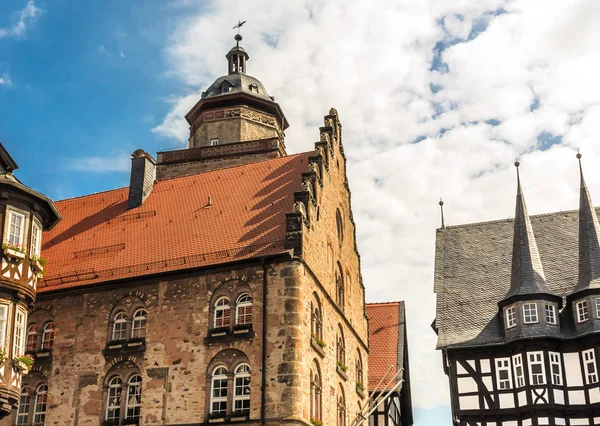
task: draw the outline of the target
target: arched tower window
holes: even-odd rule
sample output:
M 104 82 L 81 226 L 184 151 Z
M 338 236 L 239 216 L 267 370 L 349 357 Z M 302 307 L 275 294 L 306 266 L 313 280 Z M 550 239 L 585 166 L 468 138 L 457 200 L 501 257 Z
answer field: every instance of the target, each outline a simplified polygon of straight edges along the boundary
M 45 383 L 37 388 L 34 409 L 33 421 L 33 425 L 37 426 L 41 426 L 45 424 L 45 418 L 46 414 L 47 402 L 48 387 Z
M 104 398 L 104 420 L 119 425 L 138 424 L 141 414 L 142 384 L 142 378 L 137 367 L 128 361 L 114 365 L 107 375 L 104 390 L 105 394 Z
M 142 338 L 146 336 L 146 331 L 147 311 L 142 308 L 135 311 L 133 318 L 131 333 L 131 338 Z
M 338 392 L 337 401 L 337 426 L 345 426 L 346 420 L 346 405 L 343 390 L 340 385 L 340 388 Z
M 345 362 L 345 344 L 343 332 L 341 326 L 338 326 L 338 330 L 336 338 L 337 342 L 336 343 L 336 358 L 337 364 L 344 372 L 347 368 Z
M 322 311 L 319 299 L 316 297 L 315 293 L 311 302 L 311 333 L 312 337 L 318 341 L 322 342 L 323 336 L 323 322 Z
M 126 335 L 127 323 L 127 315 L 125 312 L 121 311 L 114 316 L 112 334 L 112 340 L 122 340 L 126 338 L 127 334 Z
M 46 418 L 46 411 L 48 399 L 48 387 L 46 379 L 40 372 L 33 372 L 24 378 L 24 382 L 20 396 L 18 409 L 13 412 L 13 419 L 11 424 L 19 426 L 44 426 Z
M 38 343 L 38 333 L 39 327 L 37 324 L 33 324 L 29 326 L 27 333 L 27 338 L 26 351 L 29 352 L 33 352 L 37 351 Z
M 223 366 L 219 366 L 213 370 L 212 376 L 210 414 L 227 414 L 228 389 L 228 370 Z
M 362 357 L 360 351 L 361 350 L 357 350 L 356 367 L 356 379 L 357 383 L 360 383 L 360 386 L 364 387 L 363 374 L 363 370 Z
M 339 209 L 337 209 L 336 212 L 336 228 L 338 240 L 339 245 L 341 246 L 343 241 L 344 233 L 343 225 L 343 221 L 341 213 Z
M 140 375 L 136 374 L 131 377 L 128 382 L 127 390 L 126 411 L 125 419 L 139 419 L 140 417 L 141 400 L 142 390 L 142 379 Z
M 322 383 L 319 365 L 315 359 L 312 367 L 310 372 L 311 400 L 311 409 L 310 413 L 311 417 L 320 422 L 322 418 Z
M 107 402 L 106 407 L 107 407 L 105 419 L 108 420 L 119 420 L 121 415 L 121 405 L 122 389 L 123 385 L 122 380 L 119 376 L 114 376 L 109 382 L 107 396 Z
M 19 405 L 15 422 L 16 426 L 25 426 L 28 424 L 30 407 L 31 403 L 31 397 L 26 386 L 25 385 L 22 389 L 19 402 Z
M 341 265 L 340 265 L 338 261 L 338 267 L 336 271 L 336 301 L 339 307 L 343 310 L 344 306 L 345 291 Z

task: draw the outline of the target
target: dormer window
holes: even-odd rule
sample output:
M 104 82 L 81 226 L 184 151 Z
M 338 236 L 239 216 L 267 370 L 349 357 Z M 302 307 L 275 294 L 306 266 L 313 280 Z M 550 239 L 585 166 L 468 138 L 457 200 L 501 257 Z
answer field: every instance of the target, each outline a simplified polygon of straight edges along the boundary
M 506 317 L 506 327 L 509 329 L 514 327 L 517 325 L 516 314 L 516 310 L 515 306 L 511 306 L 506 309 L 505 313 Z
M 259 93 L 259 89 L 257 84 L 253 83 L 249 85 L 249 90 L 253 92 Z
M 555 305 L 549 304 L 545 304 L 545 313 L 546 323 L 551 325 L 555 325 L 557 324 L 556 315 L 556 309 Z
M 587 302 L 586 300 L 582 300 L 576 303 L 577 313 L 577 317 L 578 323 L 586 322 L 589 318 L 588 307 Z
M 596 299 L 596 314 L 597 318 L 600 318 L 600 298 Z
M 210 141 L 210 146 L 217 146 L 219 143 L 219 139 L 217 138 L 212 138 Z
M 536 323 L 538 322 L 537 309 L 537 305 L 534 303 L 525 303 L 523 306 L 523 313 L 524 323 L 527 324 L 531 324 Z

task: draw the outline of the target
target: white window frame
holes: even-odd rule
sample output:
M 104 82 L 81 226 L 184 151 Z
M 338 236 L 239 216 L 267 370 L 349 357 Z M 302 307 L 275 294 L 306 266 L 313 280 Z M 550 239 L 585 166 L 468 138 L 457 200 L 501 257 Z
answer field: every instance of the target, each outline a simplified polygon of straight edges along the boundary
M 210 146 L 218 146 L 219 144 L 219 138 L 214 138 L 210 139 Z
M 125 411 L 125 415 L 124 419 L 139 419 L 141 410 L 142 384 L 142 379 L 139 374 L 135 374 L 128 380 L 127 387 L 127 394 Z M 134 414 L 129 415 L 129 410 L 133 410 Z M 136 415 L 135 413 L 135 409 L 139 409 Z
M 523 361 L 521 354 L 517 354 L 512 357 L 514 374 L 515 376 L 515 387 L 519 388 L 525 386 L 525 381 Z M 518 371 L 520 367 L 520 372 Z
M 528 352 L 527 354 L 529 373 L 530 384 L 535 386 L 540 385 L 546 385 L 546 376 L 544 360 L 544 355 L 543 351 L 538 351 L 536 352 Z M 533 373 L 533 365 L 541 365 L 541 373 Z M 532 360 L 532 356 L 539 359 Z
M 226 367 L 221 365 L 213 369 L 213 373 L 211 379 L 210 408 L 209 412 L 212 414 L 215 413 L 227 413 L 228 387 L 228 371 Z M 225 389 L 225 395 L 216 397 L 214 394 L 215 387 L 215 383 L 217 380 L 225 382 L 225 388 L 219 386 L 219 389 Z M 225 410 L 214 411 L 213 407 L 213 403 L 221 403 L 225 402 Z M 219 374 L 216 373 L 219 372 Z
M 7 206 L 7 211 L 8 215 L 7 222 L 6 242 L 13 245 L 20 247 L 24 247 L 25 234 L 26 224 L 26 214 L 18 211 L 10 206 Z M 20 230 L 19 234 L 15 234 L 11 232 L 11 227 L 13 223 L 13 218 L 17 217 L 21 219 Z M 11 238 L 15 235 L 18 239 L 18 242 Z
M 44 425 L 45 421 L 46 414 L 47 408 L 47 400 L 48 388 L 47 384 L 41 384 L 37 389 L 35 395 L 34 407 L 33 418 L 33 425 Z M 43 398 L 43 402 L 38 401 L 41 395 Z
M 524 303 L 523 306 L 523 320 L 525 324 L 533 324 L 538 323 L 538 319 L 537 304 L 535 303 Z
M 19 400 L 19 404 L 15 421 L 16 426 L 26 426 L 29 421 L 29 414 L 31 403 L 31 396 L 28 392 L 26 387 L 22 387 L 21 394 Z
M 231 302 L 229 298 L 225 296 L 222 296 L 217 299 L 214 306 L 214 310 L 213 327 L 216 328 L 229 327 L 231 324 Z M 229 311 L 229 315 L 228 324 L 225 324 L 225 313 L 222 317 L 218 318 L 218 313 L 228 311 Z M 219 319 L 222 324 L 217 325 Z
M 598 370 L 596 365 L 595 356 L 595 349 L 588 349 L 590 350 L 583 351 L 582 354 L 583 359 L 585 380 L 587 385 L 598 383 Z
M 116 313 L 113 320 L 113 324 L 111 336 L 112 341 L 127 339 L 127 314 L 125 311 L 121 311 Z M 121 324 L 125 324 L 125 328 L 121 330 L 122 329 L 117 330 L 117 324 L 121 328 Z M 118 333 L 122 337 L 117 337 L 116 333 Z
M 578 323 L 581 323 L 589 320 L 589 312 L 587 304 L 587 300 L 584 299 L 577 302 L 576 303 L 577 319 Z
M 253 301 L 252 296 L 248 293 L 244 293 L 239 296 L 236 302 L 236 318 L 235 325 L 248 325 L 252 324 L 253 310 Z M 245 311 L 240 314 L 240 310 L 245 307 Z M 252 309 L 248 314 L 248 308 Z M 242 318 L 244 322 L 239 322 Z
M 551 378 L 553 385 L 561 386 L 563 385 L 562 374 L 562 365 L 561 354 L 557 352 L 549 352 L 549 358 Z M 556 367 L 556 372 L 554 368 L 554 367 Z
M 15 320 L 13 342 L 13 357 L 20 356 L 24 354 L 25 333 L 25 325 L 27 321 L 27 312 L 20 307 L 15 311 Z
M 107 395 L 107 399 L 105 416 L 105 420 L 120 420 L 121 416 L 121 408 L 123 381 L 119 376 L 115 376 L 109 380 L 109 385 Z M 109 417 L 109 412 L 113 409 L 113 415 Z M 116 399 L 118 401 L 116 403 L 112 403 L 112 399 Z
M 8 320 L 9 306 L 10 305 L 2 303 L 0 306 L 0 349 L 4 348 L 6 352 L 6 333 Z
M 52 350 L 53 348 L 55 337 L 55 323 L 52 321 L 48 321 L 50 322 L 46 323 L 43 329 L 42 339 L 39 347 L 43 350 Z M 47 342 L 45 341 L 49 335 L 53 335 L 51 341 Z
M 34 217 L 33 221 L 31 238 L 31 242 L 30 255 L 39 257 L 41 253 L 42 229 L 41 225 L 38 220 Z
M 244 363 L 237 366 L 235 370 L 233 386 L 234 390 L 233 395 L 233 405 L 232 410 L 236 411 L 236 402 L 239 401 L 247 401 L 248 407 L 248 411 L 250 407 L 250 384 L 251 370 L 249 364 Z M 247 378 L 249 382 L 238 387 L 237 383 L 238 379 L 245 379 Z M 241 389 L 242 393 L 238 393 L 238 388 Z M 248 393 L 244 393 L 247 388 Z M 237 410 L 238 412 L 243 410 Z M 243 369 L 245 371 L 240 371 Z
M 516 327 L 517 323 L 517 318 L 516 307 L 517 306 L 514 305 L 507 307 L 505 313 L 506 320 L 506 324 L 507 330 L 511 328 Z
M 511 360 L 510 356 L 503 358 L 499 358 L 495 359 L 497 386 L 498 390 L 507 390 L 512 389 Z M 507 372 L 507 378 L 501 379 L 500 375 L 501 371 Z
M 556 306 L 553 304 L 545 304 L 544 307 L 546 323 L 552 325 L 557 325 Z
M 596 298 L 595 300 L 596 304 L 596 317 L 600 319 L 600 298 Z
M 131 338 L 145 338 L 146 334 L 147 316 L 147 312 L 144 308 L 140 308 L 135 311 L 133 315 L 131 334 Z

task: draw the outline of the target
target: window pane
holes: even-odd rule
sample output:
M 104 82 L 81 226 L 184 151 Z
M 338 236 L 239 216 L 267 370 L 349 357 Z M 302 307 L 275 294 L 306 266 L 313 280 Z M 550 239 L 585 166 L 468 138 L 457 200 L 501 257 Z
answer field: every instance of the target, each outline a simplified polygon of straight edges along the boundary
M 42 343 L 42 349 L 48 350 L 52 350 L 54 341 L 55 330 L 55 326 L 54 322 L 49 322 L 44 328 L 43 338 Z
M 139 309 L 134 313 L 134 317 L 132 327 L 132 338 L 138 338 L 145 337 L 146 333 L 146 328 L 147 314 L 145 310 Z

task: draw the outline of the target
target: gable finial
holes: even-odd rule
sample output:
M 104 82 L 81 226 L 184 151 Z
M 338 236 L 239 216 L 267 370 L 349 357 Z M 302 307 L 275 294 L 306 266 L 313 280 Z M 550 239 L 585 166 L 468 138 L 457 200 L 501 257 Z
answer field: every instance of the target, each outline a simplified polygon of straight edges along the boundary
M 441 197 L 439 201 L 439 202 L 441 214 L 441 229 L 445 229 L 444 214 L 443 207 L 444 203 Z
M 515 158 L 514 166 L 516 167 L 517 179 L 517 195 L 521 194 L 522 193 L 520 179 L 519 168 L 520 164 L 518 156 L 517 158 Z
M 576 157 L 578 160 L 580 172 L 580 188 L 586 188 L 586 185 L 582 169 L 582 164 L 581 160 L 582 156 L 578 148 L 577 152 Z

